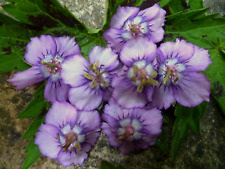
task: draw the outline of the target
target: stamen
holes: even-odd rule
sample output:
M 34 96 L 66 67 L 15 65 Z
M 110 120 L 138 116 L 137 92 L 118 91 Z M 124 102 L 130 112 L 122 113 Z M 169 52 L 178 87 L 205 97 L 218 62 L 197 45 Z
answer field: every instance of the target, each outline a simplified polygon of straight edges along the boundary
M 90 85 L 91 88 L 95 88 L 96 84 L 97 84 L 96 80 L 92 80 L 91 84 Z
M 78 142 L 76 142 L 75 147 L 77 150 L 81 150 L 81 144 Z
M 141 83 L 142 84 L 138 85 L 137 92 L 141 93 L 144 87 L 145 86 Z
M 94 71 L 97 70 L 98 66 L 98 62 L 95 62 L 93 66 L 93 69 Z
M 170 76 L 172 72 L 173 71 L 169 70 L 163 82 L 164 86 L 165 85 L 169 76 Z
M 136 78 L 134 77 L 133 76 L 131 80 L 135 83 L 136 83 Z
M 50 67 L 51 68 L 55 68 L 55 66 L 57 65 L 46 62 L 42 61 L 41 63 L 44 65 L 46 65 Z
M 136 75 L 138 72 L 138 66 L 134 65 L 133 68 L 133 73 Z
M 93 64 L 91 63 L 88 68 L 88 69 L 90 72 L 93 68 Z
M 90 80 L 92 80 L 92 76 L 88 73 L 84 73 L 84 77 L 85 77 Z
M 107 81 L 103 80 L 102 82 L 105 87 L 108 87 L 109 85 L 109 83 Z

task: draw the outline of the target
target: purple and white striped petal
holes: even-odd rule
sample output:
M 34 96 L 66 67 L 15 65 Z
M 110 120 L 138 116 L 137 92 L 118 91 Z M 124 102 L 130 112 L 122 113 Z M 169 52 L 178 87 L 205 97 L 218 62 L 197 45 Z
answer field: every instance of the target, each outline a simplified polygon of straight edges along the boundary
M 21 72 L 16 72 L 18 73 L 14 74 L 12 78 L 7 80 L 8 81 L 13 84 L 16 88 L 18 90 L 20 90 L 28 86 L 35 84 L 44 80 L 45 80 L 45 78 L 42 73 L 39 67 L 35 66 L 32 67 L 26 70 Z

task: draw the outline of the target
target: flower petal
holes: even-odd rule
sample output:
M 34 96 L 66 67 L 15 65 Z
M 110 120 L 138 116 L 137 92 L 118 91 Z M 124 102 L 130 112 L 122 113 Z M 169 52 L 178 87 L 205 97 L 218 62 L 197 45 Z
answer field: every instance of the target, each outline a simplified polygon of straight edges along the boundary
M 85 58 L 78 54 L 79 55 L 75 55 L 66 59 L 62 64 L 61 76 L 64 82 L 64 83 L 69 84 L 73 87 L 77 87 L 82 85 L 88 81 L 84 76 L 84 72 L 85 74 L 88 70 L 89 64 L 87 60 Z
M 39 39 L 38 37 L 31 38 L 31 42 L 26 46 L 25 60 L 32 65 L 36 65 L 40 64 L 42 59 L 47 55 L 51 55 L 55 56 L 56 52 L 56 43 L 53 37 L 49 35 L 41 35 Z
M 139 11 L 139 8 L 133 7 L 119 7 L 116 12 L 112 17 L 111 20 L 110 27 L 113 28 L 121 29 L 127 19 L 132 17 L 136 16 Z
M 76 122 L 77 116 L 77 110 L 70 104 L 66 102 L 54 102 L 52 105 L 52 106 L 46 116 L 45 120 L 46 124 L 50 124 L 57 127 L 57 128 L 61 128 L 65 126 L 67 124 L 71 124 L 71 126 L 74 126 Z
M 178 103 L 179 103 L 184 106 L 191 107 L 197 106 L 199 104 L 203 101 L 209 101 L 210 89 L 210 83 L 206 77 L 205 76 L 205 75 L 198 73 L 189 73 L 188 75 L 184 75 L 184 76 L 178 84 L 178 85 L 180 85 L 175 88 L 174 89 L 174 96 Z
M 45 79 L 39 67 L 35 66 L 32 67 L 26 70 L 21 72 L 16 72 L 18 73 L 14 74 L 12 79 L 11 79 L 6 80 L 13 84 L 16 88 L 18 90 L 22 89 L 28 86 L 35 84 L 44 80 L 45 80 Z
M 137 88 L 128 84 L 126 85 L 118 86 L 114 89 L 112 97 L 116 100 L 118 104 L 124 108 L 135 108 L 144 107 L 147 102 L 146 96 L 142 93 L 137 92 Z
M 202 48 L 200 48 L 196 46 L 194 46 L 195 51 L 194 54 L 187 63 L 188 67 L 187 65 L 187 71 L 204 71 L 209 65 L 210 64 L 212 63 L 209 57 L 208 51 Z
M 142 16 L 144 20 L 145 21 L 149 21 L 156 17 L 158 17 L 156 16 L 160 13 L 160 9 L 161 9 L 158 4 L 155 4 L 154 6 L 144 9 L 146 10 L 141 10 L 138 14 L 138 16 Z
M 138 38 L 129 41 L 125 44 L 121 51 L 120 58 L 123 63 L 128 66 L 133 66 L 134 61 L 141 60 L 147 60 L 148 62 L 152 62 L 155 57 L 156 57 L 156 53 L 157 49 L 155 44 L 154 43 L 143 38 Z
M 105 135 L 106 135 L 111 146 L 118 147 L 120 145 L 119 140 L 118 140 L 116 131 L 112 128 L 107 123 L 103 122 L 102 125 L 102 130 Z
M 96 111 L 79 111 L 78 114 L 77 124 L 80 124 L 78 125 L 84 128 L 83 133 L 84 133 L 94 130 L 98 128 L 100 128 L 100 123 L 101 125 L 99 113 Z
M 88 111 L 96 109 L 101 103 L 103 96 L 102 91 L 97 89 L 92 89 L 88 83 L 84 85 L 76 88 L 71 88 L 69 92 L 69 99 L 71 103 L 72 104 L 79 110 L 84 110 Z
M 104 30 L 103 36 L 108 45 L 109 48 L 110 46 L 113 50 L 114 51 L 117 53 L 119 53 L 125 42 L 125 40 L 121 37 L 122 31 L 118 29 L 111 28 L 109 29 L 105 31 Z
M 148 35 L 148 39 L 154 42 L 154 43 L 158 43 L 159 42 L 163 39 L 164 35 L 164 29 L 162 28 L 158 28 L 157 30 L 152 32 Z
M 57 54 L 61 55 L 60 56 L 65 58 L 66 57 L 71 56 L 77 54 L 81 53 L 80 52 L 80 49 L 78 45 L 75 41 L 75 38 L 71 38 L 67 36 L 68 37 L 60 37 L 54 38 L 56 42 L 57 48 Z
M 184 62 L 191 58 L 193 56 L 194 52 L 194 45 L 190 44 L 192 43 L 187 43 L 187 42 L 183 40 L 178 40 L 177 38 L 176 42 L 166 42 L 161 44 L 159 48 L 163 54 L 166 59 L 170 58 L 174 58 L 179 59 L 179 62 Z
M 39 147 L 40 151 L 43 155 L 48 157 L 52 159 L 55 158 L 57 158 L 58 153 L 59 153 L 61 148 L 59 142 L 57 138 L 57 134 L 60 132 L 57 128 L 53 126 L 48 124 L 45 124 L 39 127 L 39 131 L 36 133 L 35 144 L 37 144 Z
M 100 134 L 100 128 L 97 129 L 97 130 L 87 133 L 85 137 L 85 141 L 91 145 L 94 146 L 95 145 Z
M 154 88 L 154 92 L 153 93 L 150 105 L 153 106 L 155 106 L 160 109 L 164 108 L 165 109 L 169 108 L 173 103 L 175 100 L 173 93 L 173 91 L 172 87 L 163 85 L 162 83 L 161 85 L 158 85 L 160 86 Z
M 57 158 L 58 158 L 59 163 L 65 167 L 67 167 L 74 164 L 77 165 L 81 165 L 88 156 L 86 152 L 80 151 L 76 151 L 76 154 L 74 151 L 70 152 L 69 151 L 63 152 L 63 150 L 61 150 L 60 153 L 59 153 Z
M 55 82 L 53 81 L 49 78 L 45 88 L 44 95 L 46 100 L 50 102 L 59 101 L 67 101 L 68 97 L 68 92 L 70 88 L 70 86 L 66 84 L 63 83 L 62 80 L 55 81 Z
M 110 71 L 114 70 L 117 66 L 118 68 L 119 63 L 118 59 L 118 55 L 113 52 L 111 48 L 104 48 L 99 46 L 95 46 L 97 47 L 94 47 L 91 51 L 89 55 L 90 63 L 94 64 L 95 63 L 97 62 L 100 68 L 101 65 L 104 69 L 106 69 L 107 72 Z

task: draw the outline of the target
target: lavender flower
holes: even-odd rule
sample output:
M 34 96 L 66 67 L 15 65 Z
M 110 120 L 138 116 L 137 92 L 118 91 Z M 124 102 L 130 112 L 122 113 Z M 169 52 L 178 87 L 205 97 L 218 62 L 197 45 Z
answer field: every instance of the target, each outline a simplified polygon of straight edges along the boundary
M 23 89 L 28 86 L 39 82 L 48 79 L 46 86 L 44 95 L 47 101 L 54 102 L 55 100 L 59 101 L 63 101 L 67 100 L 68 95 L 69 85 L 63 83 L 60 75 L 61 69 L 61 64 L 64 60 L 67 57 L 81 52 L 78 46 L 75 41 L 75 38 L 66 37 L 62 37 L 54 38 L 49 35 L 41 35 L 39 39 L 38 37 L 31 38 L 31 42 L 27 45 L 26 49 L 25 60 L 33 66 L 27 70 L 14 74 L 13 78 L 8 80 L 10 82 L 15 86 L 17 90 Z
M 151 7 L 144 10 L 139 11 L 139 8 L 133 7 L 119 7 L 113 17 L 112 17 L 110 25 L 110 29 L 106 30 L 103 35 L 109 47 L 110 47 L 117 52 L 120 52 L 121 49 L 124 44 L 125 43 L 131 39 L 134 39 L 141 36 L 156 43 L 161 41 L 162 40 L 164 35 L 164 31 L 162 27 L 164 24 L 166 11 L 161 8 L 160 8 L 158 4 L 155 4 L 155 5 Z
M 80 55 L 78 55 L 71 57 L 62 64 L 62 77 L 65 83 L 71 85 L 72 87 L 69 92 L 69 100 L 77 109 L 82 110 L 93 110 L 97 108 L 101 104 L 102 100 L 107 100 L 110 98 L 112 89 L 111 83 L 113 76 L 114 72 L 119 65 L 118 56 L 109 48 L 103 48 L 98 46 L 93 48 L 89 55 L 90 63 L 86 59 Z
M 156 106 L 160 109 L 164 107 L 166 110 L 175 100 L 182 105 L 190 107 L 193 107 L 199 104 L 204 100 L 209 101 L 210 89 L 210 83 L 204 75 L 197 71 L 204 71 L 208 66 L 211 62 L 209 56 L 208 51 L 193 45 L 182 40 L 177 39 L 176 42 L 167 42 L 162 44 L 159 48 L 158 62 L 159 68 L 158 72 L 160 85 L 154 90 L 152 98 L 154 98 L 151 103 L 151 105 Z
M 162 116 L 160 111 L 156 108 L 152 109 L 123 109 L 116 104 L 116 101 L 110 100 L 109 104 L 105 106 L 105 112 L 101 117 L 107 122 L 103 122 L 102 125 L 103 132 L 107 137 L 110 144 L 115 147 L 119 147 L 120 151 L 125 154 L 141 149 L 147 149 L 150 145 L 154 145 L 157 137 L 161 132 L 162 120 Z
M 145 39 L 141 38 L 137 38 L 126 43 L 121 51 L 120 58 L 125 65 L 121 71 L 117 75 L 114 79 L 113 84 L 114 89 L 113 92 L 112 97 L 116 100 L 118 104 L 124 108 L 137 108 L 144 107 L 148 101 L 147 96 L 148 96 L 150 102 L 153 91 L 153 86 L 157 86 L 158 82 L 154 79 L 157 75 L 157 74 L 154 68 L 155 64 L 156 51 L 157 51 L 155 44 Z M 149 89 L 147 93 L 147 88 Z
M 39 147 L 40 151 L 43 155 L 48 157 L 52 159 L 58 159 L 59 163 L 65 167 L 73 164 L 77 164 L 81 165 L 88 155 L 87 154 L 91 149 L 91 148 L 96 142 L 99 135 L 100 127 L 100 119 L 99 115 L 97 111 L 84 112 L 78 112 L 73 106 L 68 103 L 64 102 L 54 102 L 45 119 L 45 124 L 39 127 L 39 131 L 37 132 L 35 142 Z

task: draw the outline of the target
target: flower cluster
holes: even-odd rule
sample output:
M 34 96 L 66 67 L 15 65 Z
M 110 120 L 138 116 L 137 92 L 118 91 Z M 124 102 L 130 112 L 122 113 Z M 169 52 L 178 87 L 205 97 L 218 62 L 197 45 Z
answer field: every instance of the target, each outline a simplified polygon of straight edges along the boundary
M 45 124 L 42 125 L 36 135 L 35 145 L 37 143 L 42 154 L 50 158 L 57 158 L 60 163 L 64 166 L 68 166 L 74 164 L 82 164 L 87 157 L 87 153 L 96 142 L 101 128 L 112 146 L 118 147 L 121 152 L 125 154 L 154 145 L 157 138 L 161 132 L 162 121 L 161 108 L 167 109 L 176 101 L 182 105 L 190 107 L 196 106 L 205 100 L 209 102 L 210 84 L 206 77 L 198 71 L 205 70 L 211 62 L 207 51 L 183 40 L 176 39 L 176 42 L 169 42 L 161 43 L 159 47 L 155 44 L 159 42 L 163 39 L 164 31 L 162 27 L 164 26 L 166 12 L 157 5 L 140 11 L 139 8 L 131 7 L 119 7 L 111 21 L 110 28 L 104 32 L 103 36 L 108 44 L 107 48 L 97 46 L 92 49 L 89 55 L 89 61 L 82 56 L 74 38 L 64 37 L 55 38 L 49 35 L 42 35 L 39 39 L 38 37 L 32 38 L 26 49 L 25 60 L 33 66 L 25 71 L 16 73 L 13 78 L 8 80 L 18 89 L 21 89 L 38 82 L 48 79 L 45 90 L 45 98 L 53 104 L 45 119 Z M 109 103 L 105 106 L 102 118 L 105 122 L 101 123 L 100 117 L 96 109 L 101 105 L 103 101 Z

